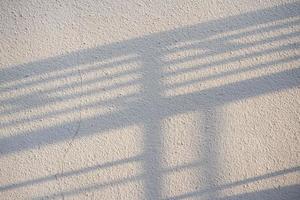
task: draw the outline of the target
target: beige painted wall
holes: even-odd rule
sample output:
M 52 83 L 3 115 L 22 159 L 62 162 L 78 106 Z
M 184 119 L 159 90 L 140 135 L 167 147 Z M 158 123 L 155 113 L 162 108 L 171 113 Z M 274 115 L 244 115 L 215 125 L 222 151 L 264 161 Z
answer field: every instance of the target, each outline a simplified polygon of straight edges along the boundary
M 300 4 L 292 1 L 231 1 L 227 0 L 211 1 L 90 1 L 20 1 L 2 0 L 0 7 L 0 199 L 195 199 L 300 199 L 300 77 L 299 58 Z

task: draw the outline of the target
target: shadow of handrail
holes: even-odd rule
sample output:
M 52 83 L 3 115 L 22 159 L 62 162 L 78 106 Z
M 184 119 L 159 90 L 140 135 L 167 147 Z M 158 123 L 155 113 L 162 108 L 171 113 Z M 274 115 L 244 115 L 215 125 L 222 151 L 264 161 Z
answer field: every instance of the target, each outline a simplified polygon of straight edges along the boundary
M 176 102 L 179 106 L 179 110 L 175 111 L 167 107 L 163 110 L 161 110 L 161 118 L 176 114 L 195 110 L 199 108 L 197 103 L 201 103 L 204 108 L 208 106 L 218 106 L 227 103 L 256 96 L 299 86 L 300 84 L 299 78 L 300 68 L 292 69 L 262 77 L 255 78 L 225 85 L 221 87 L 213 88 L 201 91 L 202 92 L 196 93 L 188 94 L 170 98 L 163 98 L 160 107 L 167 106 L 171 100 L 174 106 Z M 1 154 L 3 155 L 23 150 L 35 148 L 42 145 L 57 143 L 55 142 L 66 140 L 71 138 L 71 136 L 62 134 L 51 137 L 46 137 L 49 133 L 46 131 L 42 133 L 40 129 L 36 131 L 33 131 L 29 134 L 6 137 L 0 138 Z M 103 132 L 121 127 L 125 125 L 130 125 L 143 123 L 142 119 L 136 119 L 134 114 L 137 108 L 129 107 L 122 112 L 131 113 L 130 115 L 125 117 L 117 112 L 108 114 L 103 116 L 101 123 L 99 122 L 95 131 L 100 130 Z M 124 123 L 119 123 L 112 127 L 106 122 L 111 118 L 115 118 Z M 214 98 L 218 101 L 212 102 L 208 102 L 204 100 L 208 98 Z M 190 104 L 190 99 L 198 95 L 200 95 L 197 99 L 193 99 L 195 104 Z M 274 87 L 274 82 L 281 82 L 281 84 Z M 184 110 L 180 109 L 180 105 L 184 105 Z M 84 122 L 89 120 L 89 118 L 81 120 Z M 80 135 L 77 137 L 82 137 L 87 135 Z M 75 122 L 70 122 L 69 125 L 73 124 Z M 90 132 L 87 134 L 92 134 L 95 132 Z
M 207 193 L 216 192 L 214 191 L 228 189 L 233 187 L 247 184 L 263 180 L 291 173 L 298 172 L 300 171 L 300 166 L 295 166 L 297 167 L 288 168 L 290 169 L 278 170 L 279 171 L 269 173 L 259 176 L 252 177 L 242 180 L 229 183 L 213 187 L 212 187 L 201 189 L 197 191 L 181 195 L 174 197 L 167 198 L 164 200 L 176 200 L 190 198 L 194 196 L 199 196 L 204 194 Z

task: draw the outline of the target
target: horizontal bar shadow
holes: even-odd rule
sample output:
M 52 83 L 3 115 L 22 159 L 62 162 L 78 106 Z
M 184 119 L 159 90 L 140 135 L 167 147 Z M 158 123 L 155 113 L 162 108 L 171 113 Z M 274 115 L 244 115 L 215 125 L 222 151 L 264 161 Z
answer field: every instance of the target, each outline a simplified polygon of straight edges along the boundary
M 125 159 L 109 162 L 102 164 L 97 165 L 76 170 L 63 173 L 60 173 L 47 176 L 40 178 L 30 180 L 17 183 L 15 183 L 8 185 L 0 186 L 0 192 L 3 191 L 15 189 L 22 187 L 30 186 L 36 184 L 43 183 L 49 181 L 56 180 L 60 178 L 70 177 L 71 176 L 83 174 L 88 173 L 93 171 L 111 167 L 128 163 L 133 162 L 141 161 L 142 156 L 140 155 L 136 156 Z
M 295 68 L 293 69 L 287 70 L 272 74 L 233 83 L 214 88 L 211 88 L 197 92 L 181 95 L 162 98 L 161 106 L 165 106 L 165 109 L 161 110 L 160 117 L 162 118 L 191 111 L 200 110 L 208 106 L 214 107 L 239 100 L 279 91 L 300 86 L 300 68 Z M 27 134 L 18 135 L 6 137 L 0 139 L 0 155 L 4 155 L 23 150 L 32 149 L 42 145 L 52 144 L 61 141 L 69 140 L 72 136 L 69 134 L 49 135 L 48 129 L 33 131 Z M 133 105 L 129 106 L 121 113 L 115 113 L 104 115 L 99 122 L 96 130 L 76 136 L 79 138 L 87 135 L 91 135 L 101 130 L 102 133 L 106 131 L 118 129 L 118 128 L 130 125 L 144 123 L 141 118 L 136 116 L 137 111 L 143 114 L 145 111 L 142 103 L 140 106 L 137 102 Z M 119 123 L 114 123 L 108 126 L 107 120 L 112 119 Z M 91 118 L 82 119 L 82 122 L 88 122 Z M 50 127 L 52 131 L 59 127 L 61 126 Z M 175 110 L 172 105 L 177 105 L 178 109 Z M 124 112 L 129 115 L 124 116 Z
M 212 193 L 217 191 L 220 190 L 228 189 L 233 187 L 251 183 L 259 181 L 284 175 L 291 173 L 299 172 L 300 170 L 300 166 L 296 166 L 291 168 L 280 170 L 262 175 L 254 177 L 249 178 L 242 180 L 234 182 L 221 185 L 214 187 L 210 187 L 198 190 L 199 191 L 192 192 L 177 196 L 171 197 L 164 199 L 165 200 L 177 200 L 195 197 L 198 196 L 200 196 L 206 193 Z M 298 185 L 299 190 L 300 189 L 299 187 L 300 185 Z M 300 195 L 300 193 L 297 194 Z

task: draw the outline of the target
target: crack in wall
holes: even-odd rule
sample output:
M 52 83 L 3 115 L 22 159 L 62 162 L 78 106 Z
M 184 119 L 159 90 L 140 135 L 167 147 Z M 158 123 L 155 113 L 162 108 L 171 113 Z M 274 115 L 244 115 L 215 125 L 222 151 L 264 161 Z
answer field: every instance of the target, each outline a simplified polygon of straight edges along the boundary
M 80 101 L 79 105 L 77 110 L 79 111 L 79 118 L 76 129 L 73 134 L 73 135 L 68 143 L 63 155 L 59 166 L 61 166 L 60 168 L 60 172 L 56 174 L 63 174 L 64 172 L 65 162 L 67 155 L 70 151 L 76 138 L 79 133 L 82 121 L 82 95 L 83 93 L 81 92 L 79 97 Z M 82 91 L 83 80 L 82 75 L 80 69 L 78 69 L 78 72 L 80 80 L 80 87 Z M 61 185 L 61 179 L 62 177 L 55 176 L 56 180 L 58 180 L 59 181 L 59 185 Z M 61 193 L 62 195 L 62 199 L 65 199 L 63 193 Z M 61 186 L 60 188 L 62 188 Z

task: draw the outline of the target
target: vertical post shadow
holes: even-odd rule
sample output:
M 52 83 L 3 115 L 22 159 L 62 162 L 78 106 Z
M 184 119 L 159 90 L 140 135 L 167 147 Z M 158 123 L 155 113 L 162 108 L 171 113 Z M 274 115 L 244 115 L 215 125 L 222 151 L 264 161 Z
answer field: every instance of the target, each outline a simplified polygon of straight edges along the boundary
M 161 63 L 159 56 L 155 51 L 148 46 L 146 50 L 140 51 L 140 55 L 142 63 L 142 74 L 143 78 L 141 83 L 143 88 L 142 94 L 142 98 L 143 104 L 141 104 L 141 116 L 144 122 L 144 130 L 143 134 L 144 142 L 143 140 L 144 148 L 143 152 L 144 158 L 143 162 L 144 170 L 144 180 L 145 198 L 150 200 L 153 199 L 161 199 L 162 192 L 161 177 L 161 170 L 162 172 L 161 164 L 162 142 L 163 132 L 161 129 L 161 119 L 162 117 L 160 113 L 161 96 L 160 73 L 160 68 L 159 64 Z M 149 41 L 148 45 L 152 45 Z

